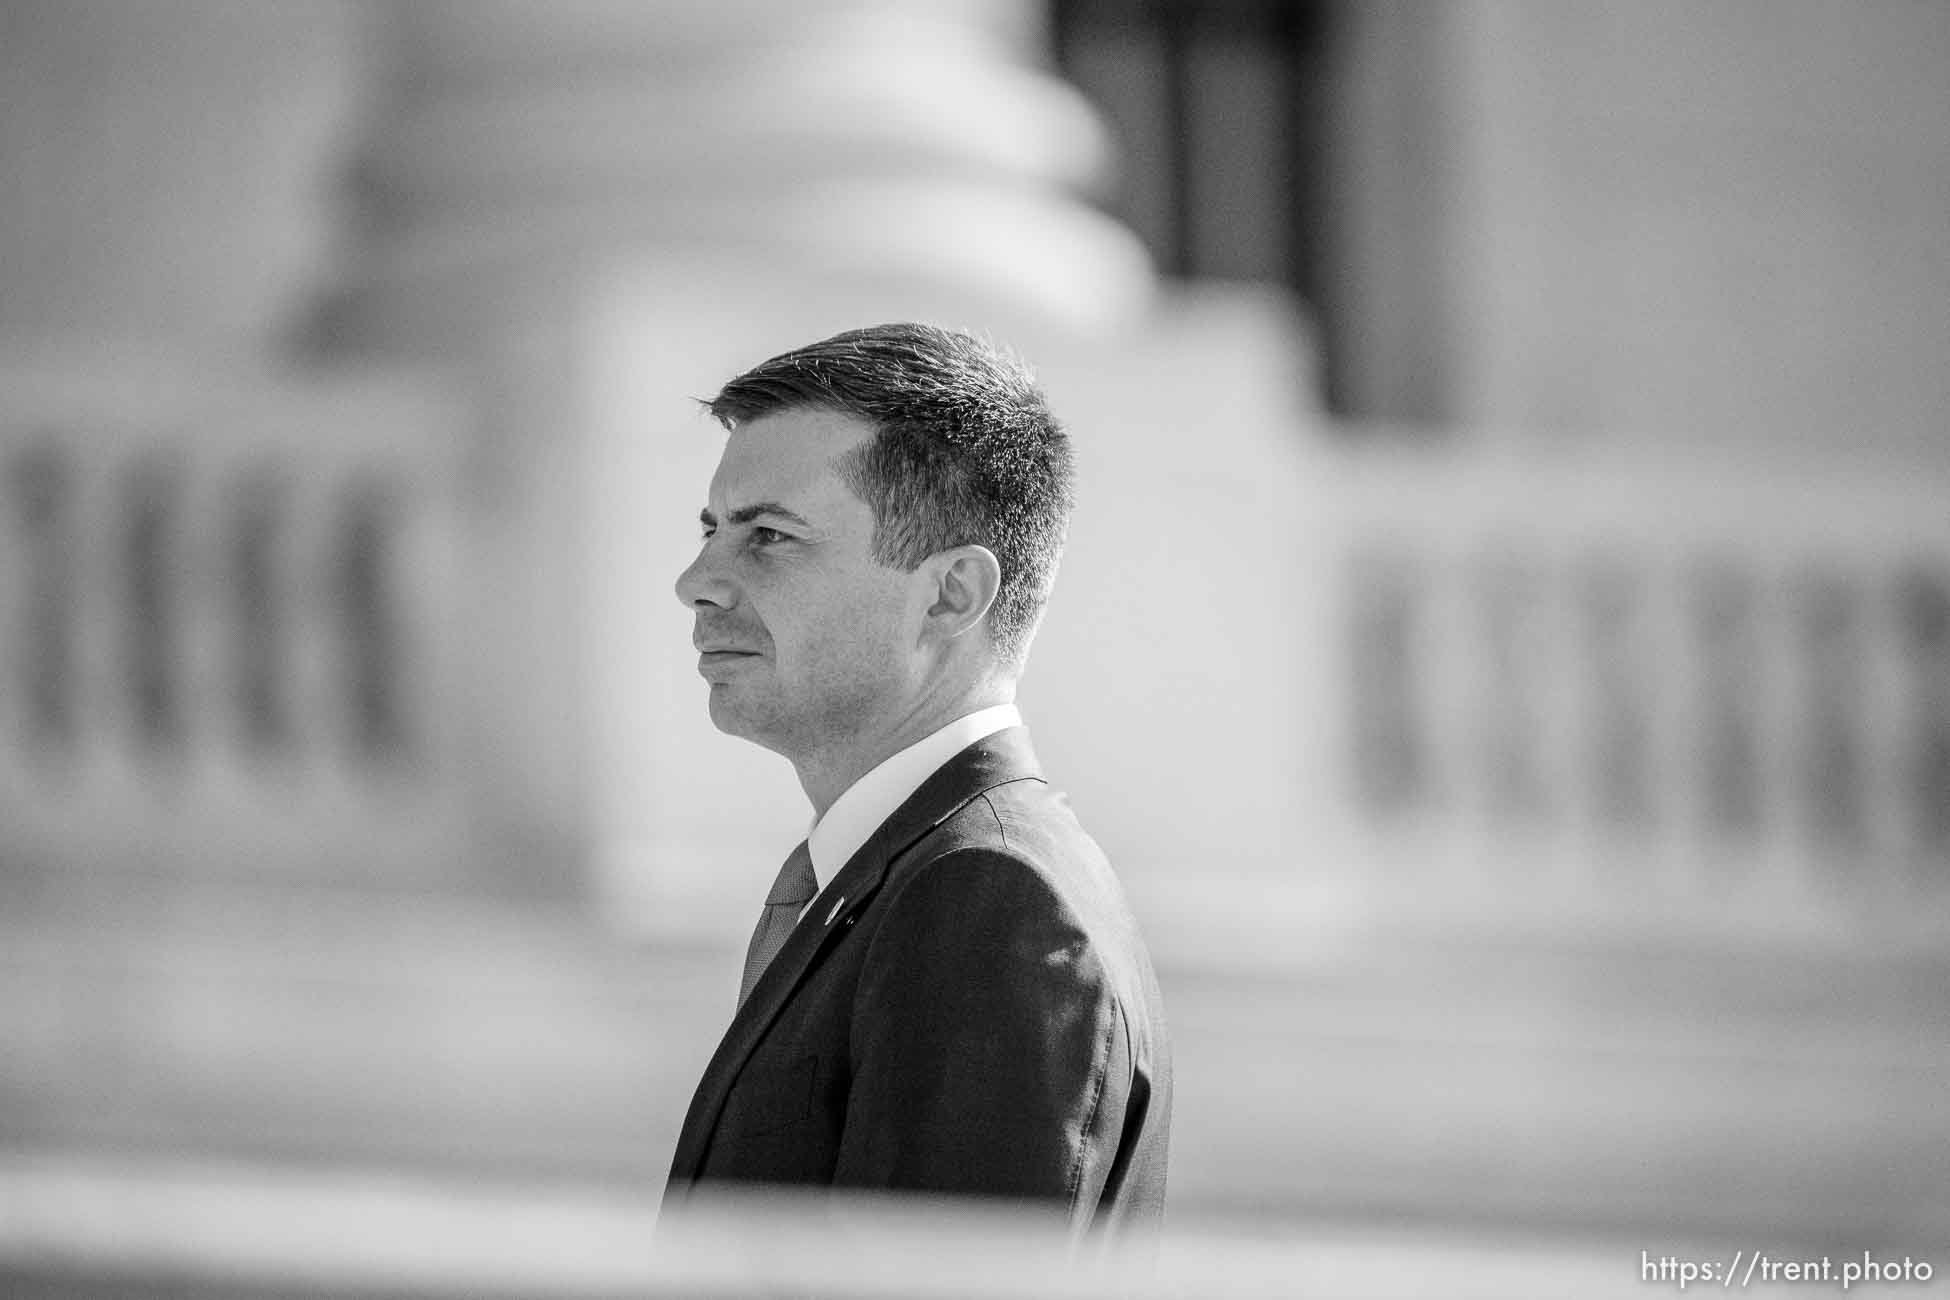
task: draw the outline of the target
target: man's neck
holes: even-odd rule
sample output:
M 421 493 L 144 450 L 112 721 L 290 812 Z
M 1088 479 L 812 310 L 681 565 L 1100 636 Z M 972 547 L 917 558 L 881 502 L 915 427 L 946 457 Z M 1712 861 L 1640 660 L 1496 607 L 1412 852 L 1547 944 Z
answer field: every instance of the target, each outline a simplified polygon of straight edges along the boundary
M 866 735 L 849 738 L 841 745 L 795 760 L 794 766 L 817 819 L 853 784 L 882 762 L 964 716 L 984 708 L 1013 702 L 1013 691 L 1003 686 L 993 686 L 944 702 L 935 702 L 904 714 L 892 724 Z

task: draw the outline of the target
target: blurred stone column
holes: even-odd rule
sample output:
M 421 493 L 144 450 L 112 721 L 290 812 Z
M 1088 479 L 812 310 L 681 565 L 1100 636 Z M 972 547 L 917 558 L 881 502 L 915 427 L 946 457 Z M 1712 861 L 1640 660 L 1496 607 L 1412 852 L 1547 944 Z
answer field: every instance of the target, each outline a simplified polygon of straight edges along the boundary
M 707 725 L 672 580 L 694 544 L 696 512 L 719 442 L 691 402 L 742 366 L 815 336 L 876 319 L 919 318 L 991 330 L 1033 354 L 1141 317 L 1152 281 L 1138 241 L 1082 199 L 1107 166 L 1107 139 L 1085 101 L 1038 66 L 1042 6 L 1029 0 L 592 0 L 544 6 L 507 0 L 420 0 L 390 8 L 391 91 L 370 135 L 361 176 L 368 222 L 352 287 L 330 326 L 335 347 L 434 357 L 459 366 L 481 393 L 490 423 L 473 467 L 483 567 L 476 612 L 481 815 L 517 872 L 573 876 L 584 863 L 609 882 L 658 878 L 661 903 L 708 927 L 714 899 L 732 915 L 741 883 L 730 863 L 771 860 L 778 837 L 795 835 L 800 800 L 783 763 L 715 741 Z
M 383 335 L 444 346 L 493 328 L 477 314 L 428 313 L 424 293 L 469 287 L 468 306 L 505 313 L 511 292 L 633 251 L 788 253 L 795 264 L 890 282 L 953 285 L 966 307 L 996 301 L 1099 322 L 1127 313 L 1149 277 L 1130 237 L 1084 205 L 1074 191 L 1094 185 L 1108 165 L 1108 142 L 1092 110 L 1071 88 L 1031 65 L 1041 5 L 1020 0 L 669 0 L 655 4 L 602 0 L 539 7 L 506 0 L 428 0 L 395 8 L 393 93 L 365 158 L 371 228 L 360 289 Z M 402 287 L 423 306 L 401 315 Z
M 292 3 L 196 0 L 160 5 L 103 0 L 11 0 L 0 12 L 0 252 L 5 267 L 0 333 L 14 347 L 71 348 L 98 355 L 116 348 L 234 363 L 269 355 L 330 271 L 341 155 L 358 92 L 357 7 L 343 0 Z

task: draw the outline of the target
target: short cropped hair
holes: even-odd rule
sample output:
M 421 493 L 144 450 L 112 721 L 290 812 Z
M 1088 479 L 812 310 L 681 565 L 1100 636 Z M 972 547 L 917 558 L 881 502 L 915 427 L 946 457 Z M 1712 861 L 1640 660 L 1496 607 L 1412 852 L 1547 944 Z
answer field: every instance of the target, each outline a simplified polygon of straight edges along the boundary
M 875 433 L 841 458 L 835 470 L 874 513 L 873 559 L 909 572 L 933 554 L 959 545 L 980 544 L 999 560 L 1000 584 L 987 621 L 992 642 L 1001 657 L 1020 670 L 1054 583 L 1074 496 L 1071 443 L 1023 362 L 966 333 L 916 323 L 892 323 L 848 331 L 771 358 L 728 382 L 707 406 L 725 428 L 791 408 L 821 408 L 860 418 Z

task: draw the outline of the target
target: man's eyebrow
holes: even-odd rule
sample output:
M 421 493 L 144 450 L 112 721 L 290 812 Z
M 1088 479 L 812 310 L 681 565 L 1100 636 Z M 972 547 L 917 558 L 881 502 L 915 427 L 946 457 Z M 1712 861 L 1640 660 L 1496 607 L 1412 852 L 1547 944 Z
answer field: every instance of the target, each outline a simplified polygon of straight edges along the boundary
M 811 530 L 811 524 L 801 515 L 777 502 L 759 502 L 738 507 L 730 511 L 727 518 L 731 525 L 748 524 L 765 517 L 776 518 L 804 529 Z M 711 510 L 707 507 L 700 511 L 699 518 L 701 524 L 706 527 L 717 527 L 718 520 Z

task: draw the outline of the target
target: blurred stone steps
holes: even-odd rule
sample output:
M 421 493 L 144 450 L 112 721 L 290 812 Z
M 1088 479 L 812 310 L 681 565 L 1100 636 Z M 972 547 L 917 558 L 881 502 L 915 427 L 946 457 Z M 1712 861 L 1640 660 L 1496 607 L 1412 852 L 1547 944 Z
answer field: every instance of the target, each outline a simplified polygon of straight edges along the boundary
M 283 1161 L 508 1168 L 644 1180 L 661 1173 L 678 1118 L 657 1100 L 686 1094 L 710 1047 L 699 1013 L 730 1011 L 729 954 L 641 947 L 606 933 L 587 912 L 420 895 L 276 894 L 232 888 L 193 898 L 178 881 L 147 901 L 135 887 L 121 904 L 8 909 L 0 924 L 0 1143 L 212 1152 Z

